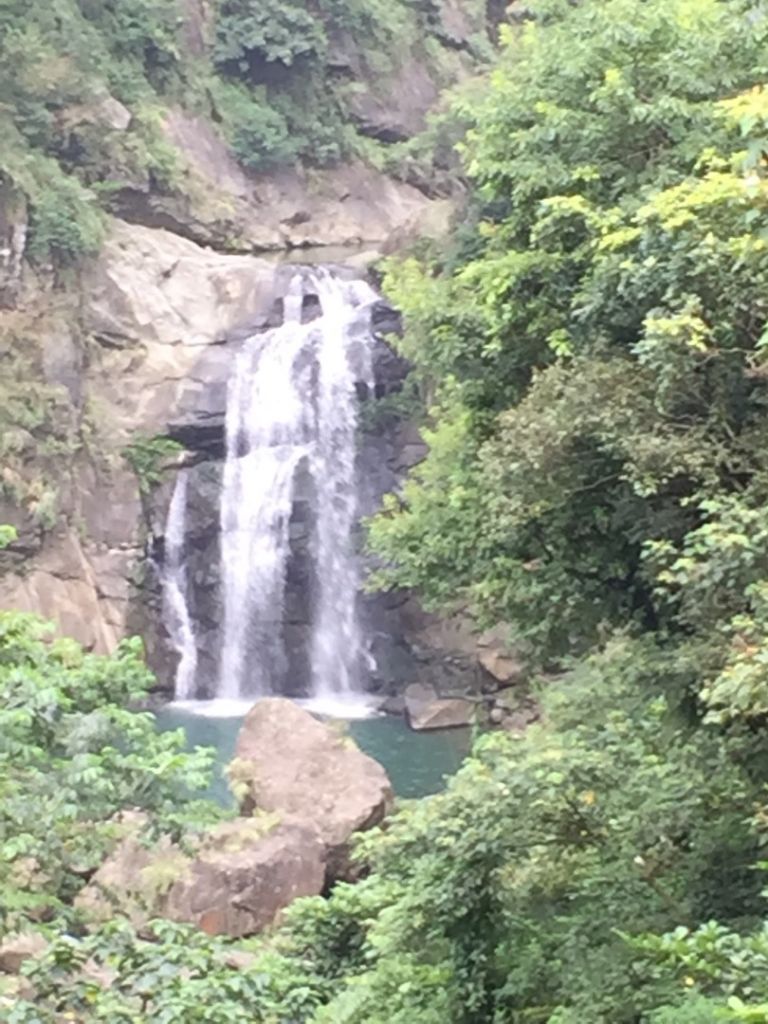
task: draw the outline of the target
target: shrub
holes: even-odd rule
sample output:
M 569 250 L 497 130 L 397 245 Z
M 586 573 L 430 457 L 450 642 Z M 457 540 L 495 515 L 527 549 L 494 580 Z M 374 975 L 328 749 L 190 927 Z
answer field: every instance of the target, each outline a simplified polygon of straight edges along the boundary
M 264 170 L 289 161 L 296 156 L 296 143 L 292 138 L 285 118 L 269 104 L 264 89 L 258 92 L 250 91 L 239 83 L 219 81 L 212 82 L 211 93 L 217 114 L 221 120 L 224 132 L 238 158 L 248 167 L 254 170 Z

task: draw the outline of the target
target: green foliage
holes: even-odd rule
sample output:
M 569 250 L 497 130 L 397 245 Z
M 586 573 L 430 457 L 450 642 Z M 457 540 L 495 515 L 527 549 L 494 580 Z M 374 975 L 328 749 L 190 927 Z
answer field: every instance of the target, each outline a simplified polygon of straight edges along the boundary
M 110 209 L 123 188 L 165 192 L 178 190 L 181 162 L 164 126 L 169 107 L 180 106 L 212 120 L 246 166 L 259 172 L 300 160 L 324 166 L 365 148 L 358 137 L 350 102 L 350 85 L 330 50 L 339 44 L 360 56 L 359 76 L 374 93 L 387 88 L 403 54 L 415 51 L 420 33 L 432 31 L 429 14 L 413 10 L 407 1 L 356 0 L 352 4 L 326 0 L 310 10 L 300 3 L 218 0 L 198 25 L 197 14 L 175 0 L 2 0 L 0 7 L 0 131 L 3 137 L 0 175 L 26 196 L 30 209 L 29 257 L 54 269 L 96 253 L 103 236 L 103 209 Z M 189 33 L 201 32 L 194 54 L 188 52 Z
M 766 152 L 768 148 L 768 16 L 747 0 L 536 0 L 534 22 L 505 36 L 505 48 L 489 81 L 458 96 L 451 124 L 470 124 L 463 146 L 464 172 L 473 184 L 465 222 L 440 251 L 387 264 L 386 287 L 407 317 L 402 352 L 414 365 L 412 397 L 426 396 L 428 456 L 370 525 L 378 585 L 414 587 L 435 608 L 469 607 L 480 623 L 504 623 L 530 662 L 553 670 L 537 686 L 543 718 L 523 735 L 485 735 L 444 794 L 401 806 L 386 825 L 358 842 L 364 880 L 291 907 L 282 930 L 250 945 L 250 964 L 233 970 L 227 944 L 160 922 L 139 937 L 120 921 L 84 939 L 71 899 L 115 837 L 117 811 L 145 807 L 156 829 L 182 835 L 198 813 L 183 797 L 202 783 L 208 755 L 183 755 L 180 737 L 156 737 L 151 717 L 125 710 L 149 685 L 136 649 L 128 644 L 107 662 L 43 640 L 38 623 L 16 615 L 0 620 L 0 894 L 8 927 L 46 915 L 53 945 L 28 971 L 37 999 L 13 1007 L 13 1024 L 59 1019 L 286 1024 L 688 1024 L 767 1020 L 765 903 L 758 870 L 765 857 L 768 687 L 767 369 L 768 271 Z M 207 82 L 216 116 L 244 160 L 259 169 L 280 160 L 332 158 L 346 149 L 344 94 L 329 71 L 328 51 L 340 32 L 398 41 L 408 26 L 435 22 L 436 8 L 374 2 L 260 5 L 219 3 L 215 57 L 225 81 Z M 156 7 L 141 17 L 149 34 L 119 49 L 125 91 L 162 88 L 180 71 Z M 45 99 L 29 95 L 20 141 L 54 160 L 56 95 L 78 96 L 80 66 L 50 69 Z M 138 438 L 125 450 L 146 494 L 177 449 L 165 438 Z M 37 28 L 14 22 L 42 70 L 49 26 L 36 6 Z M 107 989 L 87 977 L 90 961 L 115 972 Z M 47 233 L 64 255 L 55 219 Z
M 138 808 L 174 820 L 182 804 L 208 783 L 212 756 L 207 750 L 184 754 L 182 733 L 156 733 L 153 715 L 128 709 L 144 698 L 153 680 L 143 663 L 141 644 L 138 640 L 125 641 L 111 659 L 86 654 L 72 641 L 48 641 L 49 627 L 36 618 L 18 613 L 0 614 L 0 892 L 0 930 L 12 930 L 25 919 L 62 912 L 98 863 L 119 829 L 114 816 L 125 808 Z
M 17 532 L 15 528 L 11 526 L 3 524 L 0 524 L 0 550 L 12 544 L 17 538 Z
M 403 3 L 391 3 L 386 0 L 319 0 L 319 8 L 334 28 L 351 32 L 357 40 L 367 37 L 380 45 L 384 45 L 406 29 L 410 23 L 408 5 Z
M 738 749 L 713 731 L 692 730 L 669 712 L 664 693 L 667 654 L 652 643 L 618 640 L 577 668 L 545 697 L 546 723 L 520 737 L 486 736 L 443 795 L 404 805 L 381 832 L 367 833 L 357 852 L 374 870 L 363 883 L 337 886 L 330 897 L 299 901 L 290 909 L 281 933 L 253 947 L 249 965 L 230 967 L 227 944 L 160 921 L 142 938 L 118 920 L 83 940 L 58 928 L 48 953 L 26 969 L 36 989 L 35 1019 L 27 1003 L 15 1007 L 14 1024 L 73 1012 L 79 1020 L 186 1021 L 328 1022 L 354 1024 L 526 1021 L 635 1022 L 656 1009 L 688 1002 L 692 986 L 715 999 L 753 996 L 739 957 L 736 930 L 754 918 L 761 907 L 759 882 L 751 868 L 757 844 L 747 822 L 756 788 L 738 762 Z M 685 962 L 678 973 L 664 939 L 649 938 L 647 933 L 669 934 L 682 919 L 693 934 L 715 911 L 732 937 L 718 964 L 730 964 L 736 981 L 728 983 L 726 967 L 708 975 Z M 28 660 L 30 622 L 8 623 L 7 662 Z M 114 979 L 106 990 L 96 983 L 102 964 Z M 159 783 L 152 804 L 162 807 L 167 790 Z M 743 943 L 756 957 L 762 947 L 758 938 Z M 83 686 L 86 708 L 92 683 Z M 86 856 L 80 843 L 80 871 Z M 122 779 L 124 765 L 112 769 Z
M 255 170 L 265 170 L 272 166 L 283 164 L 296 156 L 298 151 L 297 143 L 291 136 L 285 118 L 269 104 L 264 90 L 259 94 L 238 83 L 217 81 L 212 84 L 211 93 L 217 113 L 221 119 L 224 131 L 232 146 L 234 152 L 245 165 Z
M 36 992 L 35 1003 L 20 1001 L 11 1009 L 7 1024 L 46 1024 L 63 1019 L 93 1022 L 117 1021 L 121 1024 L 271 1024 L 309 1019 L 318 1002 L 301 971 L 284 958 L 267 953 L 257 959 L 246 953 L 245 958 L 255 962 L 244 968 L 229 943 L 211 938 L 191 928 L 158 921 L 139 937 L 130 926 L 119 921 L 106 925 L 82 941 L 63 934 L 57 937 L 43 958 L 26 970 Z M 114 979 L 108 988 L 99 982 L 100 970 Z
M 180 48 L 177 32 L 182 16 L 177 0 L 94 0 L 77 0 L 77 5 L 85 18 L 98 29 L 100 35 L 107 40 L 112 57 L 119 62 L 133 62 L 139 65 L 152 83 L 162 83 L 180 60 Z
M 457 99 L 459 116 L 472 122 L 462 153 L 474 190 L 468 221 L 439 256 L 389 262 L 384 287 L 406 316 L 402 347 L 431 403 L 430 455 L 370 524 L 370 543 L 381 564 L 374 583 L 415 588 L 437 609 L 468 605 L 481 623 L 508 622 L 512 638 L 534 661 L 552 668 L 586 656 L 545 698 L 546 725 L 502 751 L 490 740 L 444 795 L 413 811 L 413 845 L 400 847 L 404 816 L 382 837 L 381 877 L 408 879 L 369 933 L 379 960 L 349 988 L 350 1020 L 376 1020 L 374 1005 L 420 1020 L 405 979 L 394 982 L 395 951 L 416 984 L 419 969 L 446 967 L 430 1002 L 447 1020 L 571 1023 L 765 1020 L 763 931 L 751 931 L 759 915 L 753 871 L 763 833 L 746 825 L 766 776 L 764 740 L 755 733 L 768 713 L 765 587 L 765 349 L 768 267 L 765 233 L 768 27 L 764 10 L 737 2 L 543 2 L 535 4 L 536 21 L 505 37 L 506 50 L 483 93 Z
M 41 262 L 52 260 L 61 263 L 73 262 L 86 255 L 93 255 L 98 249 L 103 237 L 102 220 L 93 203 L 93 199 L 75 179 L 54 174 L 52 181 L 42 186 L 37 194 L 31 192 L 32 208 L 30 222 L 31 240 L 27 251 L 32 259 Z
M 434 603 L 468 602 L 483 620 L 512 622 L 516 638 L 543 662 L 586 649 L 615 625 L 676 630 L 714 627 L 701 599 L 718 606 L 717 624 L 749 609 L 746 588 L 760 578 L 760 539 L 753 527 L 747 548 L 729 550 L 742 567 L 709 586 L 699 554 L 688 615 L 685 586 L 671 581 L 669 562 L 705 537 L 702 514 L 710 502 L 739 504 L 742 519 L 761 507 L 764 472 L 762 336 L 767 317 L 768 253 L 761 226 L 767 196 L 752 144 L 765 138 L 765 100 L 759 87 L 732 97 L 760 81 L 767 54 L 765 18 L 747 18 L 739 3 L 611 3 L 540 4 L 541 21 L 507 40 L 507 50 L 482 100 L 460 110 L 473 121 L 464 152 L 482 214 L 473 233 L 436 263 L 390 263 L 384 286 L 405 313 L 408 329 L 402 347 L 437 398 L 431 456 L 371 528 L 372 544 L 386 564 L 381 580 L 420 587 Z M 723 570 L 724 553 L 711 533 L 712 579 Z
M 746 808 L 747 791 L 726 766 L 728 757 L 713 738 L 688 738 L 664 721 L 664 701 L 637 699 L 657 668 L 649 654 L 630 645 L 612 651 L 565 683 L 559 706 L 551 707 L 551 731 L 533 731 L 522 741 L 494 738 L 479 749 L 478 761 L 463 770 L 446 795 L 414 810 L 411 821 L 389 829 L 376 865 L 386 873 L 405 872 L 399 912 L 381 919 L 383 956 L 405 949 L 422 962 L 441 949 L 451 967 L 449 989 L 455 987 L 451 1020 L 506 1020 L 526 1008 L 531 1018 L 546 1020 L 568 1007 L 576 1020 L 633 1020 L 648 998 L 641 980 L 628 974 L 629 955 L 612 931 L 621 920 L 631 920 L 633 928 L 658 927 L 663 919 L 695 918 L 718 891 L 718 873 L 732 869 L 728 850 L 741 848 L 746 838 L 730 832 Z M 713 829 L 712 812 L 726 798 L 734 817 Z M 743 913 L 738 899 L 724 912 Z M 595 699 L 610 710 L 597 717 Z M 746 874 L 742 899 L 753 889 Z
M 753 935 L 742 936 L 714 922 L 708 922 L 694 931 L 682 926 L 663 936 L 643 936 L 631 940 L 631 947 L 649 959 L 659 974 L 672 967 L 684 986 L 706 992 L 716 992 L 728 998 L 732 1008 L 738 1006 L 732 1000 L 764 1001 L 768 996 L 765 980 L 765 973 L 768 951 L 768 934 L 765 928 Z
M 56 0 L 54 4 L 37 0 L 26 5 L 7 0 L 0 7 L 0 89 L 4 102 L 1 118 L 4 143 L 0 161 L 0 171 L 27 196 L 30 206 L 29 256 L 36 261 L 58 265 L 72 263 L 98 250 L 104 232 L 97 194 L 89 186 L 113 177 L 144 181 L 156 173 L 159 181 L 168 179 L 168 151 L 149 127 L 141 106 L 178 71 L 176 6 L 155 0 L 129 0 L 119 3 L 94 4 L 87 0 Z M 132 122 L 125 131 L 114 128 L 109 120 L 110 94 L 134 106 Z
M 437 40 L 434 8 L 397 0 L 385 3 L 381 0 L 321 0 L 315 5 L 274 0 L 254 4 L 253 0 L 222 0 L 218 7 L 212 58 L 219 76 L 242 87 L 238 107 L 252 127 L 236 133 L 232 125 L 226 130 L 239 156 L 257 170 L 297 158 L 312 166 L 326 166 L 353 155 L 371 160 L 372 140 L 358 136 L 356 98 L 361 90 L 381 102 L 398 83 L 398 75 L 410 56 L 417 56 L 437 81 L 440 77 L 440 62 L 446 51 Z M 402 157 L 399 149 L 387 162 L 390 172 L 400 176 Z M 278 140 L 277 114 L 288 128 L 290 147 Z M 260 109 L 246 113 L 243 94 Z M 265 161 L 257 157 L 272 136 Z
M 300 58 L 321 56 L 327 44 L 322 22 L 298 4 L 285 3 L 280 0 L 267 0 L 256 5 L 247 0 L 222 0 L 217 21 L 217 37 L 213 55 L 216 63 L 224 66 L 235 65 L 239 71 L 248 74 L 252 68 L 256 71 L 261 63 L 278 63 L 289 66 Z
M 156 436 L 136 436 L 123 451 L 123 455 L 130 465 L 137 478 L 141 494 L 147 496 L 161 481 L 164 468 L 183 450 L 183 446 L 169 437 L 158 435 Z

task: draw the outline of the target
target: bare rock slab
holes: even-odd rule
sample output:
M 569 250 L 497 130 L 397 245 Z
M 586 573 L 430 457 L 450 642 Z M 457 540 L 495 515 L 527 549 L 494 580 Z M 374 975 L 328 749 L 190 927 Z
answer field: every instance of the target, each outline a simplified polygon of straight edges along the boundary
M 475 702 L 459 697 L 439 697 L 436 690 L 431 686 L 423 684 L 411 684 L 405 691 L 406 716 L 410 727 L 417 731 L 423 731 L 471 726 L 474 717 Z
M 191 854 L 164 838 L 152 848 L 143 844 L 138 834 L 130 834 L 118 845 L 74 903 L 92 925 L 111 919 L 116 909 L 127 916 L 139 930 L 153 918 L 160 917 L 194 925 L 209 934 L 242 937 L 258 933 L 276 922 L 284 909 L 298 897 L 320 895 L 325 883 L 325 846 L 315 830 L 303 824 L 263 816 L 222 823 L 204 836 Z
M 520 679 L 523 675 L 523 666 L 519 659 L 505 652 L 494 649 L 480 650 L 478 659 L 481 665 L 498 684 L 509 685 Z
M 166 913 L 171 919 L 193 923 L 209 934 L 240 937 L 260 932 L 279 919 L 281 912 L 297 898 L 321 894 L 325 879 L 325 847 L 315 831 L 299 823 L 279 823 L 265 835 L 258 835 L 258 820 L 250 819 L 225 823 L 217 828 L 184 874 L 171 888 L 168 894 Z M 255 827 L 254 836 L 248 834 Z
M 349 845 L 352 834 L 378 825 L 392 807 L 394 796 L 389 778 L 380 764 L 360 751 L 351 739 L 288 700 L 281 698 L 267 698 L 258 702 L 247 715 L 238 737 L 234 761 L 230 768 L 230 776 L 238 787 L 243 812 L 248 813 L 257 808 L 306 823 L 316 829 L 326 846 L 328 857 L 328 871 L 330 879 L 349 877 Z

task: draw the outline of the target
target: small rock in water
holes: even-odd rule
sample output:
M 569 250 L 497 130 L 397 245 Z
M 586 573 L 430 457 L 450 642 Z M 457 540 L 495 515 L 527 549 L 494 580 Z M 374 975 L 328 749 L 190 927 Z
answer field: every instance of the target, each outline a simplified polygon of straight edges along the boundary
M 433 687 L 423 684 L 413 684 L 405 690 L 406 712 L 409 724 L 415 731 L 463 727 L 471 725 L 474 717 L 475 703 L 465 698 L 440 698 Z
M 380 710 L 389 715 L 398 716 L 404 715 L 406 710 L 406 699 L 401 695 L 388 697 L 380 704 Z
M 417 714 L 409 714 L 409 723 L 412 729 L 419 731 L 466 727 L 471 726 L 474 716 L 475 706 L 473 702 L 459 698 L 442 698 L 429 705 Z

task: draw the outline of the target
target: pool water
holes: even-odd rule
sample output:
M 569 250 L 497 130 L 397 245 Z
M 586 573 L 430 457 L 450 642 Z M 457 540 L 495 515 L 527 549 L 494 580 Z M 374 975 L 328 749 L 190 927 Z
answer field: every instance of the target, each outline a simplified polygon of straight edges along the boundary
M 377 716 L 357 719 L 346 722 L 347 731 L 361 749 L 382 764 L 389 776 L 396 795 L 402 798 L 413 798 L 434 794 L 444 789 L 446 777 L 456 772 L 469 751 L 471 736 L 469 728 L 422 732 L 416 732 L 410 729 L 403 719 L 390 716 Z M 222 771 L 233 758 L 238 733 L 244 717 L 243 713 L 213 716 L 196 712 L 194 708 L 169 705 L 156 712 L 158 727 L 162 731 L 184 728 L 188 750 L 198 746 L 212 746 L 217 753 L 213 784 L 205 795 L 227 806 L 234 804 Z

